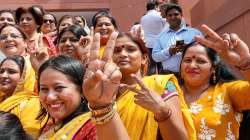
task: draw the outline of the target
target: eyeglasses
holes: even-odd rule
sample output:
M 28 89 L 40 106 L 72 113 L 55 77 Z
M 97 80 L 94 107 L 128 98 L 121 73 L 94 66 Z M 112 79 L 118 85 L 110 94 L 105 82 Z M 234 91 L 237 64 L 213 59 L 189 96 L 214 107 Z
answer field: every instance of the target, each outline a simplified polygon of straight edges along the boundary
M 20 35 L 17 35 L 13 33 L 8 35 L 6 34 L 4 34 L 0 35 L 0 40 L 6 40 L 8 37 L 9 36 L 13 39 L 24 38 Z
M 45 20 L 44 18 L 43 23 L 48 23 L 48 21 L 50 25 L 51 24 L 55 22 L 54 20 L 46 19 Z

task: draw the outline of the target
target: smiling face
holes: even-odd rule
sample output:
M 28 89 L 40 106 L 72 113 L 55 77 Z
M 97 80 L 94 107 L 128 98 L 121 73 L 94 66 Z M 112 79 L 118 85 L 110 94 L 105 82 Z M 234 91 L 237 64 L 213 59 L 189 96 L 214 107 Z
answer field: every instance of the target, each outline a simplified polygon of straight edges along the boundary
M 121 70 L 123 76 L 130 75 L 130 74 L 140 72 L 141 69 L 143 64 L 146 64 L 146 56 L 143 55 L 138 45 L 132 41 L 129 37 L 125 36 L 121 37 L 119 37 L 116 41 L 116 42 L 113 55 L 113 60 Z
M 31 13 L 23 13 L 20 18 L 20 24 L 19 22 L 20 27 L 24 32 L 28 34 L 32 34 L 33 32 L 37 30 L 38 26 L 36 23 L 35 19 L 32 15 Z
M 178 30 L 180 27 L 182 20 L 182 15 L 179 11 L 175 9 L 173 9 L 169 10 L 166 14 L 166 17 L 167 21 L 169 24 L 171 29 Z
M 207 54 L 206 50 L 203 46 L 197 45 L 191 46 L 193 47 L 188 48 L 185 54 L 181 63 L 181 76 L 184 80 L 184 83 L 189 85 L 198 86 L 200 85 L 209 83 L 211 75 L 212 75 L 213 71 L 212 64 Z
M 24 40 L 24 38 L 20 31 L 14 27 L 10 26 L 7 26 L 1 31 L 0 36 L 0 48 L 3 53 L 7 56 L 19 55 L 23 55 L 25 52 L 25 48 L 26 44 Z
M 15 24 L 15 20 L 13 15 L 11 13 L 7 12 L 4 12 L 0 14 L 0 28 L 3 27 L 4 24 L 10 24 L 14 25 Z
M 98 32 L 99 32 L 101 36 L 101 45 L 106 45 L 107 42 L 109 38 L 113 31 L 115 31 L 115 28 L 111 21 L 108 17 L 106 17 L 102 16 L 104 17 L 100 17 L 97 19 L 97 23 L 94 30 L 96 34 Z
M 49 68 L 47 68 L 41 73 L 40 78 L 40 88 L 39 97 L 42 105 L 46 110 L 53 118 L 58 120 L 62 120 L 69 116 L 72 113 L 79 107 L 81 100 L 81 95 L 80 88 L 82 87 L 77 86 L 70 78 L 68 75 L 63 74 L 63 73 L 53 69 Z
M 0 67 L 0 91 L 1 91 L 7 95 L 5 96 L 11 96 L 17 86 L 19 81 L 21 77 L 21 71 L 17 63 L 12 60 L 7 60 L 3 62 L 3 63 Z
M 58 47 L 59 49 L 59 53 L 65 55 L 67 55 L 74 58 L 77 58 L 77 53 L 76 48 L 79 47 L 80 43 L 79 44 L 79 40 L 72 32 L 66 31 L 61 37 L 59 41 Z

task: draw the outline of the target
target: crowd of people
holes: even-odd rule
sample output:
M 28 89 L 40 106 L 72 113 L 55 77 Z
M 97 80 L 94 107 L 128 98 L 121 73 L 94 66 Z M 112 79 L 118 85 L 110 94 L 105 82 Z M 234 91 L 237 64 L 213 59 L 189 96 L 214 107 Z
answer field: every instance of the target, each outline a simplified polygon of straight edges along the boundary
M 228 140 L 245 139 L 249 138 L 248 130 L 249 115 L 246 111 L 250 109 L 250 54 L 248 45 L 235 33 L 226 33 L 221 36 L 205 24 L 201 26 L 201 31 L 187 25 L 180 6 L 172 3 L 164 3 L 157 5 L 154 1 L 146 4 L 147 11 L 140 21 L 127 32 L 120 32 L 116 20 L 109 11 L 99 11 L 92 18 L 93 27 L 89 28 L 84 17 L 79 16 L 63 15 L 57 23 L 56 17 L 39 6 L 32 6 L 27 8 L 19 7 L 15 11 L 7 10 L 0 11 L 0 48 L 3 59 L 0 63 L 0 139 L 11 140 L 30 140 L 34 139 L 45 140 L 160 140 L 220 140 L 224 139 Z M 240 130 L 240 126 L 244 126 L 244 130 Z

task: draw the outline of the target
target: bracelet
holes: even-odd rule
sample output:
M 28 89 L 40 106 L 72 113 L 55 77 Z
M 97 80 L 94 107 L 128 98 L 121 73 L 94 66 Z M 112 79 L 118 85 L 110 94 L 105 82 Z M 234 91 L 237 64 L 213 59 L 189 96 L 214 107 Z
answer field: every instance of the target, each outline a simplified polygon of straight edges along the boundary
M 115 103 L 111 105 L 111 110 L 109 112 L 103 113 L 103 111 L 101 115 L 94 115 L 93 112 L 95 110 L 91 109 L 94 110 L 90 112 L 92 112 L 92 116 L 91 119 L 94 124 L 98 124 L 100 125 L 105 124 L 111 120 L 115 115 L 116 111 L 116 103 Z M 109 105 L 108 108 L 110 107 Z
M 172 114 L 172 110 L 171 109 L 167 109 L 169 110 L 165 113 L 165 111 L 163 115 L 162 114 L 163 117 L 159 119 L 160 118 L 156 119 L 158 118 L 155 118 L 155 115 L 154 117 L 155 121 L 159 123 L 164 121 L 170 118 Z
M 115 106 L 116 106 L 116 102 L 114 103 L 113 103 L 105 107 L 104 107 L 97 109 L 92 109 L 89 104 L 88 102 L 88 107 L 92 114 L 92 116 L 99 116 L 105 114 L 106 114 L 112 111 L 114 105 Z

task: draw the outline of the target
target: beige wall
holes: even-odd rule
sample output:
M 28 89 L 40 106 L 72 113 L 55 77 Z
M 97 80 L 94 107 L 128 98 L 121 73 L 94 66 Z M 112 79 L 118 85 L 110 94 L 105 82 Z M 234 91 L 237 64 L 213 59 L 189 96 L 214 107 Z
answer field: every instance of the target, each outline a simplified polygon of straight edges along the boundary
M 201 0 L 192 8 L 191 13 L 191 17 L 192 25 L 198 27 L 203 23 L 207 24 L 210 26 L 219 33 L 227 33 L 234 32 L 240 35 L 240 37 L 244 40 L 249 44 L 250 44 L 250 34 L 249 30 L 250 16 L 250 1 L 248 0 L 237 0 L 239 1 L 233 0 Z

